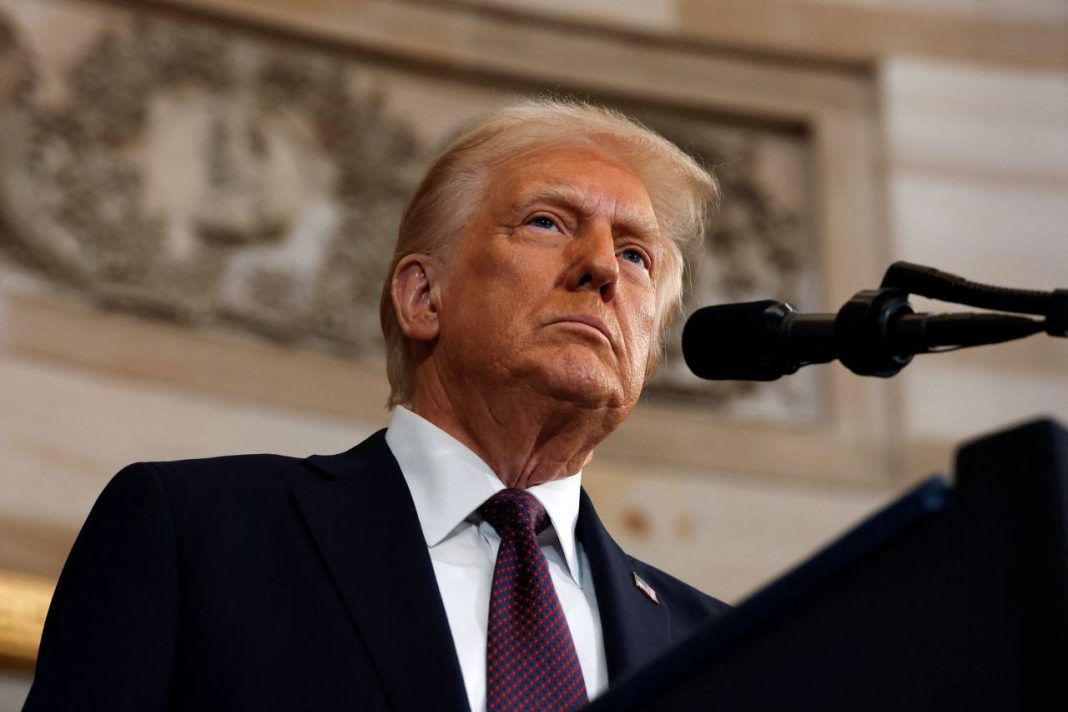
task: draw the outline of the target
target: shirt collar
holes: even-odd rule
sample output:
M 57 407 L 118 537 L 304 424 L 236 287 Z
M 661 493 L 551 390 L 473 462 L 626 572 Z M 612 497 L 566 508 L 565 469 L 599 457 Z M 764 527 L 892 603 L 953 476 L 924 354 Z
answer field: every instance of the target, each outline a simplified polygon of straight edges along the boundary
M 485 462 L 465 445 L 429 421 L 401 406 L 396 406 L 385 439 L 400 467 L 412 497 L 424 537 L 429 548 L 436 546 L 474 513 L 481 504 L 505 486 Z M 534 495 L 546 509 L 573 580 L 581 586 L 575 539 L 581 481 L 581 473 L 531 487 L 527 491 Z

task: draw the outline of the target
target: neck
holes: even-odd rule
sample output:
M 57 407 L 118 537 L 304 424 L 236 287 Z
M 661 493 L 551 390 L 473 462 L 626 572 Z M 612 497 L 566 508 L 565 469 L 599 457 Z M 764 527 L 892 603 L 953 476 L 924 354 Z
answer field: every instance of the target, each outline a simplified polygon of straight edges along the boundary
M 506 487 L 523 489 L 579 472 L 592 458 L 593 450 L 626 415 L 613 409 L 586 408 L 543 396 L 519 384 L 509 390 L 488 395 L 477 390 L 451 389 L 423 382 L 417 389 L 412 410 L 459 440 L 485 461 Z

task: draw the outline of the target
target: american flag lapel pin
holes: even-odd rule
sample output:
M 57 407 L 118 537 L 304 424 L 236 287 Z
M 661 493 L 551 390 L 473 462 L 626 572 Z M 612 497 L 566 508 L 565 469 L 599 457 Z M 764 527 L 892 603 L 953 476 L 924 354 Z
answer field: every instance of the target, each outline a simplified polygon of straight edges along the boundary
M 636 572 L 632 571 L 632 575 L 635 586 L 657 605 L 661 605 L 656 591 L 643 579 Z

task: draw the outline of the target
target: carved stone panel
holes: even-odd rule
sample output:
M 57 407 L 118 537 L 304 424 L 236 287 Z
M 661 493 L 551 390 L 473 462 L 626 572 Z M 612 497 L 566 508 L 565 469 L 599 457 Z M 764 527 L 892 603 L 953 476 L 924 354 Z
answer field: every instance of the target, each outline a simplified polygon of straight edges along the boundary
M 377 302 L 401 210 L 427 162 L 466 121 L 514 95 L 513 84 L 484 76 L 436 75 L 414 66 L 262 34 L 249 29 L 122 7 L 85 3 L 0 0 L 0 271 L 19 271 L 46 286 L 92 303 L 198 328 L 228 328 L 304 348 L 374 359 L 381 351 Z M 687 311 L 708 303 L 775 297 L 816 297 L 818 281 L 811 257 L 815 238 L 808 179 L 809 137 L 798 128 L 632 103 L 620 105 L 715 168 L 724 188 L 723 213 L 706 240 L 705 256 L 692 272 Z M 704 384 L 689 376 L 678 349 L 680 322 L 667 350 L 669 358 L 649 390 L 649 398 L 700 400 L 735 416 L 807 424 L 823 418 L 818 375 L 807 375 L 773 390 L 746 384 Z

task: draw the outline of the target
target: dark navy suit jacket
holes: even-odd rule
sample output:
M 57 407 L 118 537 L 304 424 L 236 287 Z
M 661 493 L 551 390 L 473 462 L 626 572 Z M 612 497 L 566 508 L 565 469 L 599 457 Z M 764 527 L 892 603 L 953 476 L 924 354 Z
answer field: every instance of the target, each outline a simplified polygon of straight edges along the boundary
M 381 431 L 344 454 L 301 459 L 263 455 L 133 465 L 120 472 L 102 492 L 64 566 L 46 623 L 27 710 L 462 710 L 468 708 L 461 673 L 430 560 L 408 489 Z M 626 555 L 609 536 L 583 492 L 577 534 L 588 556 L 597 594 L 610 682 L 617 680 L 728 607 L 677 580 Z M 634 584 L 634 571 L 659 594 L 659 606 Z

